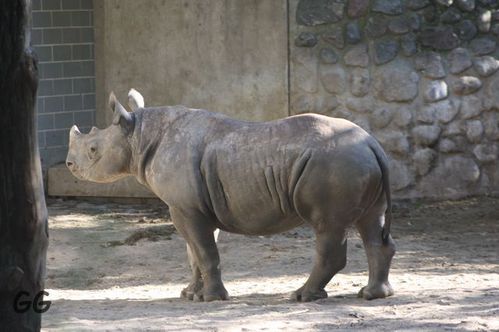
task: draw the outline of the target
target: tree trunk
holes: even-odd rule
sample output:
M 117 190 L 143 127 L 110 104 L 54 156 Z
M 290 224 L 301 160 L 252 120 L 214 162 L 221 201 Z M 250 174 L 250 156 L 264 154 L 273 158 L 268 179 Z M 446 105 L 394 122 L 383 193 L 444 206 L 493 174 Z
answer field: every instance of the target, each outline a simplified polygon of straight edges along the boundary
M 48 240 L 47 214 L 44 195 L 36 132 L 34 123 L 35 115 L 34 109 L 38 83 L 37 62 L 30 48 L 31 0 L 0 0 L 0 331 L 39 331 L 41 326 L 41 312 L 44 308 L 42 293 L 44 285 L 46 251 Z

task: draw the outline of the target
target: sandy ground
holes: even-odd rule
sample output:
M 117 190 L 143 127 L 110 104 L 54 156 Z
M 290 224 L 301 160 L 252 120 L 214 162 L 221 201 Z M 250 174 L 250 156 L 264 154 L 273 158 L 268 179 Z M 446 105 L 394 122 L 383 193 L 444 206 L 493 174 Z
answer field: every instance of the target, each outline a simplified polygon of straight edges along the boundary
M 296 303 L 288 300 L 288 294 L 306 280 L 312 264 L 314 243 L 312 231 L 305 227 L 273 237 L 251 237 L 222 233 L 219 240 L 224 280 L 232 300 L 222 302 L 200 303 L 179 299 L 179 294 L 190 278 L 184 241 L 174 230 L 168 219 L 168 210 L 161 205 L 99 204 L 73 200 L 49 200 L 50 224 L 50 243 L 46 286 L 52 306 L 43 316 L 43 331 L 163 330 L 254 331 L 298 330 L 315 331 L 346 330 L 402 330 L 409 331 L 434 330 L 499 330 L 499 198 L 482 197 L 459 201 L 406 203 L 397 201 L 392 233 L 397 243 L 398 251 L 394 259 L 390 280 L 397 294 L 387 299 L 367 301 L 356 298 L 356 293 L 367 281 L 367 264 L 361 242 L 356 232 L 352 231 L 349 237 L 347 267 L 332 279 L 327 288 L 330 298 L 311 303 Z

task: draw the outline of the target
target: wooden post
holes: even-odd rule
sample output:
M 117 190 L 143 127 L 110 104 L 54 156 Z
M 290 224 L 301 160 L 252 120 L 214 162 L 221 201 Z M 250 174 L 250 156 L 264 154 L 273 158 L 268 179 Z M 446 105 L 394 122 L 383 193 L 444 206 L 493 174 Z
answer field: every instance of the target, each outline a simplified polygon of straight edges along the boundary
M 44 285 L 46 253 L 48 241 L 48 224 L 35 125 L 35 105 L 38 82 L 37 61 L 30 47 L 31 13 L 31 0 L 0 0 L 0 331 L 38 331 L 41 327 L 41 312 L 44 308 L 42 292 Z

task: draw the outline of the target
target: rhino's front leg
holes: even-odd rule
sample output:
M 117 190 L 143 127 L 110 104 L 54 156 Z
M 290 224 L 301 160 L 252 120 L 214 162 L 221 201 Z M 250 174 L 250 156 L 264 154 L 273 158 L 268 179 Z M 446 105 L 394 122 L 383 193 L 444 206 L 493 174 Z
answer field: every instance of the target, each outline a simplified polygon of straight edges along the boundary
M 192 279 L 188 286 L 182 290 L 181 294 L 181 298 L 185 298 L 189 300 L 193 300 L 195 295 L 201 293 L 203 288 L 203 283 L 200 270 L 198 265 L 195 259 L 194 254 L 188 243 L 186 244 L 189 263 L 192 273 Z
M 202 293 L 203 286 L 203 282 L 199 266 L 196 260 L 194 253 L 188 244 L 186 244 L 187 253 L 188 257 L 189 264 L 192 272 L 192 279 L 190 283 L 187 287 L 183 289 L 181 293 L 181 297 L 186 299 L 193 300 L 195 295 Z M 217 242 L 220 230 L 216 229 L 214 232 L 214 236 L 215 242 Z
M 181 211 L 172 207 L 171 212 L 172 220 L 178 230 L 188 243 L 188 253 L 191 252 L 192 261 L 191 268 L 193 268 L 193 280 L 185 292 L 187 299 L 192 288 L 193 293 L 193 299 L 203 301 L 224 300 L 228 299 L 228 294 L 221 280 L 220 260 L 215 238 L 213 233 L 216 227 L 214 222 L 207 217 L 195 211 Z

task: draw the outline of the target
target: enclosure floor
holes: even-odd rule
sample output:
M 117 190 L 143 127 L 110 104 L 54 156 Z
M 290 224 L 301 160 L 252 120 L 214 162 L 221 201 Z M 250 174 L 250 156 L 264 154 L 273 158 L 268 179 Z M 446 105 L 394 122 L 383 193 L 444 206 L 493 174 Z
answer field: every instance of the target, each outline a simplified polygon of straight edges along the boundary
M 71 200 L 49 200 L 50 226 L 50 241 L 46 287 L 53 305 L 43 316 L 43 331 L 159 330 L 260 331 L 292 330 L 321 331 L 339 330 L 408 331 L 435 330 L 499 330 L 499 198 L 482 197 L 458 201 L 405 203 L 399 201 L 394 208 L 395 214 L 392 231 L 398 249 L 389 278 L 397 294 L 387 299 L 368 301 L 356 298 L 357 291 L 367 283 L 367 264 L 361 242 L 355 230 L 349 236 L 347 267 L 332 279 L 327 288 L 330 298 L 311 303 L 296 303 L 288 300 L 288 293 L 301 286 L 307 277 L 313 260 L 314 244 L 312 231 L 304 227 L 273 237 L 251 237 L 222 233 L 219 243 L 224 281 L 232 299 L 222 302 L 200 303 L 179 299 L 179 295 L 190 279 L 184 241 L 177 233 L 167 234 L 172 230 L 167 210 L 160 205 L 138 205 L 100 204 Z M 147 237 L 132 245 L 120 243 L 133 234 L 127 243 L 132 243 L 142 236 Z

